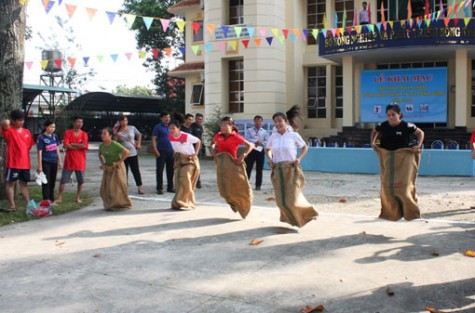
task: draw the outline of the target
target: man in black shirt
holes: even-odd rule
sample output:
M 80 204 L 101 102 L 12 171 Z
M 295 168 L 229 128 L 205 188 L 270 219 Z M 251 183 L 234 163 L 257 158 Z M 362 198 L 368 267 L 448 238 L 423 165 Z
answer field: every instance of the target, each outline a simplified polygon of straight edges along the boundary
M 195 122 L 190 125 L 190 134 L 198 138 L 202 141 L 202 140 L 204 129 L 202 125 L 203 123 L 203 115 L 199 113 L 198 112 L 195 116 Z M 198 157 L 201 158 L 205 153 L 205 146 L 206 145 L 202 144 L 202 148 L 199 152 Z M 197 186 L 196 186 L 198 189 L 201 188 L 201 184 L 200 177 L 198 179 Z
M 180 126 L 180 130 L 184 132 L 192 134 L 191 133 L 191 126 L 193 122 L 194 117 L 192 116 L 194 115 L 187 113 L 184 118 L 185 119 L 184 123 Z

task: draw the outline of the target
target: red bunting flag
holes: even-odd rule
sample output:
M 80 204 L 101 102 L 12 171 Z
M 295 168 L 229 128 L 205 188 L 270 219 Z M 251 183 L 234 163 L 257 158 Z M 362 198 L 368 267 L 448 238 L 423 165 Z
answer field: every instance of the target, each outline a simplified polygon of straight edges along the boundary
M 368 13 L 368 16 L 369 24 L 372 24 L 371 13 L 371 4 L 369 1 L 367 9 Z
M 61 68 L 62 66 L 62 64 L 63 60 L 61 59 L 54 59 L 54 62 L 57 68 Z
M 385 23 L 386 22 L 385 15 L 384 1 L 381 1 L 381 10 L 380 8 L 381 14 L 381 23 Z
M 288 38 L 289 30 L 287 29 L 282 29 L 283 34 L 285 39 L 287 39 Z
M 200 23 L 198 22 L 193 22 L 192 25 L 193 31 L 194 29 L 194 34 L 196 35 L 199 31 L 200 27 Z
M 249 44 L 249 40 L 247 38 L 246 40 L 242 40 L 242 42 L 245 48 L 247 49 Z
M 152 49 L 151 51 L 153 54 L 154 58 L 158 59 L 158 55 L 160 51 L 159 49 Z
M 425 6 L 424 15 L 426 16 L 430 14 L 430 7 L 429 0 L 426 0 L 425 2 Z

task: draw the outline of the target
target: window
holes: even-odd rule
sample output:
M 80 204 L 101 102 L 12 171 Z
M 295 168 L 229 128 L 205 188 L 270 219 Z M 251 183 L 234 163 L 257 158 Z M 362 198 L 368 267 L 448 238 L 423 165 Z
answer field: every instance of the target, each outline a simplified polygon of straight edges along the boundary
M 377 69 L 397 69 L 416 68 L 420 68 L 441 67 L 446 67 L 448 66 L 447 62 L 441 61 L 439 62 L 427 62 L 421 63 L 423 62 L 405 63 L 407 62 L 401 63 L 381 64 L 377 64 Z
M 243 67 L 244 65 L 243 60 L 230 60 L 229 63 L 229 113 L 240 113 L 244 112 L 244 71 Z
M 308 97 L 307 104 L 308 118 L 326 118 L 326 66 L 321 66 L 317 67 L 312 67 L 308 68 L 307 75 L 307 99 Z
M 193 23 L 199 23 L 199 28 L 197 32 L 195 33 L 194 29 L 193 32 L 193 42 L 202 42 L 203 40 L 203 20 L 195 20 L 197 21 L 193 21 Z
M 378 9 L 377 17 L 379 22 L 381 22 L 381 3 L 384 3 L 384 9 L 385 17 L 386 21 L 393 20 L 402 20 L 407 18 L 407 10 L 408 0 L 377 0 L 377 11 Z M 426 0 L 411 0 L 412 18 L 416 18 L 425 14 L 425 6 Z M 433 13 L 440 10 L 440 0 L 429 0 L 429 12 Z M 447 0 L 442 0 L 445 10 L 447 7 Z
M 335 96 L 336 100 L 335 105 L 335 118 L 343 118 L 343 67 L 341 66 L 336 66 L 335 73 Z
M 244 17 L 243 13 L 244 3 L 243 5 L 244 0 L 230 0 L 229 23 L 229 25 L 233 25 L 244 24 Z
M 192 93 L 190 101 L 191 106 L 192 105 L 199 106 L 203 105 L 203 92 L 204 86 L 201 84 L 196 84 L 198 85 L 193 85 Z
M 351 26 L 353 25 L 354 7 L 354 1 L 352 0 L 335 0 L 335 11 L 338 17 L 338 27 L 343 27 L 343 24 L 345 24 L 345 27 Z M 346 11 L 346 19 L 345 23 L 343 23 L 343 19 L 345 14 Z
M 323 19 L 325 12 L 325 0 L 307 0 L 307 27 L 309 30 L 318 28 L 319 29 L 323 28 Z M 310 45 L 315 45 L 316 41 L 310 30 L 309 32 L 307 42 Z

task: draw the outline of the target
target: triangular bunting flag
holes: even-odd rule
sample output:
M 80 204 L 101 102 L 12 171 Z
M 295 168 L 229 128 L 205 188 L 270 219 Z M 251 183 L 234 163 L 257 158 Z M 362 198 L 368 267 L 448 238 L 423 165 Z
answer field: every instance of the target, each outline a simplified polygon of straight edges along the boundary
M 160 20 L 162 27 L 163 31 L 166 32 L 169 26 L 170 20 L 166 19 L 160 19 Z
M 45 12 L 48 14 L 54 5 L 56 3 L 53 1 L 48 1 L 47 6 L 45 8 Z
M 300 30 L 298 29 L 293 29 L 292 31 L 293 33 L 296 37 L 299 36 L 300 32 Z
M 44 70 L 45 70 L 47 66 L 49 61 L 47 60 L 41 60 L 40 63 L 43 71 Z
M 266 37 L 266 32 L 267 32 L 266 28 L 260 28 L 259 31 L 260 36 L 262 37 Z
M 24 6 L 25 4 L 25 0 L 19 0 L 21 6 Z M 29 67 L 29 69 L 30 69 L 30 68 Z
M 238 44 L 237 40 L 233 40 L 229 42 L 230 45 L 234 52 L 235 51 L 237 50 L 237 42 Z
M 112 25 L 116 15 L 116 12 L 114 12 L 106 11 L 106 14 L 108 18 L 110 24 Z
M 446 27 L 449 25 L 450 19 L 448 18 L 444 18 L 444 23 Z
M 472 18 L 464 18 L 464 22 L 465 26 L 467 26 L 471 19 Z
M 54 62 L 57 68 L 61 68 L 62 66 L 62 64 L 63 60 L 61 59 L 54 59 Z
M 144 22 L 147 29 L 148 30 L 150 29 L 151 25 L 152 25 L 153 19 L 152 17 L 142 17 Z
M 312 34 L 315 39 L 318 40 L 318 38 L 319 30 L 317 29 L 312 29 Z
M 192 45 L 192 49 L 195 55 L 197 55 L 199 50 L 199 45 Z
M 67 11 L 69 18 L 73 18 L 72 17 L 74 14 L 77 7 L 76 5 L 69 4 L 65 3 L 65 7 Z
M 219 42 L 219 47 L 223 53 L 224 51 L 225 53 L 225 43 L 223 42 Z
M 176 23 L 176 24 L 181 32 L 183 32 L 186 24 L 186 22 L 181 20 L 177 20 Z
M 272 45 L 273 37 L 266 37 L 266 39 L 268 43 L 269 47 L 270 46 Z
M 86 56 L 87 57 L 83 57 L 83 61 L 85 65 L 87 65 L 89 61 L 90 57 Z
M 104 56 L 102 55 L 97 55 L 96 57 L 99 62 L 102 63 L 104 58 Z
M 215 28 L 215 24 L 207 24 L 207 28 L 210 35 L 210 36 L 214 36 Z
M 73 69 L 75 65 L 76 61 L 76 58 L 68 57 L 68 61 L 71 68 Z
M 60 6 L 62 4 L 62 0 L 59 0 L 58 5 Z M 24 2 L 24 1 L 23 0 L 23 2 Z
M 141 59 L 145 59 L 146 57 L 146 52 L 142 50 L 139 50 L 138 53 L 139 58 Z
M 112 60 L 113 60 L 114 64 L 116 62 L 118 58 L 118 54 L 112 54 L 110 55 Z
M 336 37 L 336 29 L 334 28 L 332 28 L 331 31 L 333 37 Z
M 246 39 L 241 41 L 243 42 L 242 43 L 247 50 L 249 43 L 250 40 Z
M 255 29 L 251 27 L 248 27 L 247 30 L 250 38 L 251 38 L 255 35 L 254 34 Z
M 388 25 L 389 24 L 391 29 L 393 29 L 393 25 L 395 23 L 392 21 L 388 21 Z
M 289 34 L 289 30 L 287 29 L 282 29 L 282 32 L 285 39 L 287 39 Z
M 302 33 L 302 39 L 305 41 L 307 41 L 307 39 L 309 31 L 307 29 L 303 29 L 301 35 Z
M 459 21 L 459 18 L 455 18 L 454 21 L 454 26 L 457 26 Z
M 261 38 L 254 38 L 254 42 L 255 42 L 257 47 L 260 47 L 261 43 Z
M 32 61 L 29 61 L 25 62 L 25 64 L 26 65 L 28 70 L 31 70 L 33 62 Z
M 228 33 L 229 27 L 227 26 L 221 26 L 221 30 L 222 28 L 224 38 L 227 38 L 228 37 Z
M 92 20 L 94 17 L 97 11 L 97 9 L 91 8 L 87 8 L 89 7 L 85 8 L 88 16 L 89 17 L 89 21 L 93 21 Z
M 184 55 L 185 57 L 186 48 L 184 47 L 180 47 L 179 50 L 183 57 Z
M 285 40 L 285 37 L 282 35 L 278 37 L 279 40 L 281 44 L 284 44 Z
M 130 28 L 132 27 L 134 22 L 136 18 L 136 15 L 128 14 L 124 14 L 126 22 L 128 27 Z
M 211 43 L 207 43 L 203 46 L 205 46 L 205 51 L 207 52 L 211 52 L 212 48 L 212 44 Z
M 292 42 L 295 42 L 296 38 L 295 34 L 291 33 L 289 36 Z
M 130 62 L 132 55 L 132 53 L 131 52 L 127 52 L 126 54 L 125 52 L 125 55 L 128 61 L 129 60 Z
M 163 49 L 164 50 L 167 57 L 170 57 L 172 53 L 172 48 L 168 47 Z
M 159 54 L 160 50 L 158 49 L 151 49 L 151 51 L 155 59 L 158 59 Z
M 241 34 L 242 30 L 242 27 L 240 27 L 236 26 L 235 28 L 234 26 L 235 33 L 237 38 L 239 38 Z
M 272 29 L 272 33 L 274 37 L 278 37 L 279 31 L 277 28 L 273 28 L 275 29 Z
M 193 31 L 195 35 L 199 32 L 201 25 L 199 22 L 192 22 L 192 25 Z

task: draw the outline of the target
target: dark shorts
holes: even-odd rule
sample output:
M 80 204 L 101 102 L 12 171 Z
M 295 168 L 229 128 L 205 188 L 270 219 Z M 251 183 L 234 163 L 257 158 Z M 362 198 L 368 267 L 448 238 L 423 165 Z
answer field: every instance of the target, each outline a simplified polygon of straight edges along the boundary
M 28 169 L 13 169 L 7 168 L 6 171 L 5 178 L 6 182 L 15 182 L 17 181 L 30 182 L 30 170 Z
M 62 172 L 62 174 L 60 182 L 61 184 L 65 184 L 69 182 L 71 178 L 73 172 L 75 172 L 77 182 L 79 185 L 84 183 L 84 171 L 72 170 L 63 169 Z

